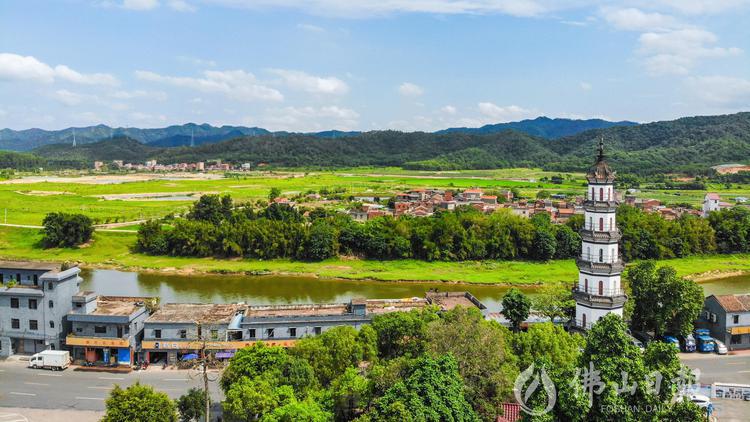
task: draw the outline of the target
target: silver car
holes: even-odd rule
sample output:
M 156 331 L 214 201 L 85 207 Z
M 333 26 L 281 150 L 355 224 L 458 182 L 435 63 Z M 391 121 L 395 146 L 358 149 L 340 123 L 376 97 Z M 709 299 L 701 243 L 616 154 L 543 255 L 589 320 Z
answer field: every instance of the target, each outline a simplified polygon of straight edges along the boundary
M 715 352 L 720 355 L 724 355 L 728 353 L 728 350 L 725 344 L 719 340 L 714 338 L 713 340 L 715 344 Z

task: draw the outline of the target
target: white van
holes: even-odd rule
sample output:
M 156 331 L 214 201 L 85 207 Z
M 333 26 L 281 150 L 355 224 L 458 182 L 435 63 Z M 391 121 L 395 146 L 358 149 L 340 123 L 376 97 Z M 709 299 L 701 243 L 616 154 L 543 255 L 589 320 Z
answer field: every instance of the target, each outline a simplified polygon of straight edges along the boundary
M 41 368 L 55 370 L 64 370 L 70 365 L 70 355 L 68 351 L 50 350 L 46 350 L 32 355 L 27 366 L 34 369 Z

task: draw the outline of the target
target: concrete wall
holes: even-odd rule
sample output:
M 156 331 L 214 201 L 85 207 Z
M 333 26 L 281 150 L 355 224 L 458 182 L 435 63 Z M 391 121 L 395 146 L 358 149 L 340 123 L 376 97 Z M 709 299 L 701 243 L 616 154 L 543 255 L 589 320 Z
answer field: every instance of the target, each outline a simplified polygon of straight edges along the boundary
M 302 317 L 296 318 L 245 318 L 242 323 L 243 335 L 244 340 L 290 339 L 316 335 L 315 328 L 319 327 L 321 333 L 338 326 L 351 326 L 358 330 L 364 324 L 371 323 L 371 316 L 366 316 L 356 317 L 352 315 L 348 316 L 317 317 L 314 319 Z M 290 328 L 296 328 L 296 336 L 292 337 L 289 331 Z M 256 329 L 256 334 L 255 338 L 250 336 L 250 329 Z M 274 329 L 274 334 L 273 338 L 268 336 L 268 329 Z
M 175 323 L 153 322 L 146 322 L 144 332 L 144 340 L 196 340 L 200 338 L 198 334 L 198 326 L 193 323 Z M 202 325 L 202 336 L 207 339 L 212 339 L 211 334 L 211 330 L 217 330 L 216 340 L 222 341 L 226 340 L 227 332 L 227 324 L 219 325 Z M 161 330 L 161 338 L 156 338 L 154 332 L 156 330 Z M 180 335 L 181 330 L 186 330 L 186 338 L 183 339 Z
M 78 336 L 87 337 L 120 338 L 128 338 L 131 347 L 136 347 L 140 338 L 139 334 L 143 333 L 144 322 L 148 316 L 148 312 L 144 311 L 128 322 L 111 322 L 103 318 L 97 321 L 72 321 L 72 326 L 71 333 Z M 104 325 L 105 333 L 97 333 L 95 327 Z M 118 327 L 122 327 L 122 337 L 118 337 Z

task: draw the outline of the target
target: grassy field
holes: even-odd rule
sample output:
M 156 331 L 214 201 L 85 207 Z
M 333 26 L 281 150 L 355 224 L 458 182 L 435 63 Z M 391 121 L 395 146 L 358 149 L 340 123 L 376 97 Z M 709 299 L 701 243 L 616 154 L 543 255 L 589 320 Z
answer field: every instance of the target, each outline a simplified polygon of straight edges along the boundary
M 207 258 L 194 258 L 151 256 L 134 253 L 129 249 L 135 240 L 135 233 L 102 232 L 94 234 L 94 241 L 89 245 L 76 249 L 42 249 L 37 245 L 41 237 L 39 230 L 7 227 L 0 227 L 0 258 L 18 260 L 57 261 L 75 261 L 86 267 L 105 267 L 129 270 L 150 270 L 183 273 L 220 272 L 243 273 L 304 274 L 322 277 L 353 279 L 368 279 L 389 281 L 410 280 L 457 282 L 488 284 L 528 285 L 555 283 L 569 283 L 577 278 L 577 269 L 573 260 L 556 261 L 545 263 L 514 261 L 451 262 L 427 262 L 412 260 L 384 261 L 372 261 L 349 259 L 333 259 L 321 262 L 311 263 L 286 260 L 227 260 Z M 714 255 L 664 261 L 662 263 L 674 266 L 680 275 L 698 277 L 707 275 L 714 277 L 727 273 L 750 273 L 750 255 Z
M 93 181 L 91 177 L 85 176 L 30 183 L 14 180 L 6 181 L 0 184 L 0 223 L 39 225 L 46 214 L 54 209 L 85 214 L 101 223 L 159 217 L 185 211 L 200 193 L 229 193 L 238 202 L 266 198 L 272 187 L 278 187 L 286 196 L 309 191 L 344 189 L 347 195 L 387 195 L 397 191 L 420 187 L 453 188 L 462 189 L 472 187 L 492 189 L 517 187 L 525 195 L 534 196 L 539 189 L 574 194 L 582 190 L 582 174 L 567 175 L 571 178 L 560 185 L 539 182 L 539 179 L 557 174 L 534 169 L 515 169 L 456 172 L 416 172 L 387 168 L 365 168 L 324 172 L 302 172 L 298 171 L 249 173 L 234 177 L 211 180 L 185 180 L 166 177 L 160 180 L 129 181 L 127 176 L 100 176 L 107 178 L 106 183 Z M 111 199 L 113 195 L 155 194 L 176 195 L 180 200 L 167 200 L 156 198 L 147 200 Z M 106 194 L 110 199 L 103 199 Z

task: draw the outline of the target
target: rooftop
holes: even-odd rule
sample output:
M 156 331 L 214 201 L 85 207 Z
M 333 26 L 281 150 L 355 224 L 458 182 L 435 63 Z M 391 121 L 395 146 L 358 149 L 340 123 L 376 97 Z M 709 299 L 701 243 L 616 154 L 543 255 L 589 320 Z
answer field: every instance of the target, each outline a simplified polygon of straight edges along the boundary
M 161 306 L 161 308 L 149 317 L 146 322 L 159 322 L 172 323 L 181 322 L 194 323 L 217 324 L 229 323 L 237 313 L 246 309 L 247 305 L 233 304 L 197 304 L 169 303 Z
M 714 295 L 714 296 L 725 311 L 730 312 L 750 312 L 750 294 L 731 294 L 729 295 Z
M 348 308 L 346 304 L 293 304 L 291 305 L 267 305 L 251 306 L 247 308 L 246 316 L 251 318 L 254 317 L 271 317 L 294 316 L 315 316 L 338 315 L 343 315 L 348 313 Z
M 0 268 L 5 269 L 32 270 L 30 271 L 54 271 L 56 272 L 61 270 L 61 265 L 54 263 L 37 262 L 23 261 L 16 261 L 0 260 Z
M 450 310 L 460 306 L 469 308 L 472 307 L 478 307 L 474 301 L 472 301 L 472 296 L 466 292 L 433 292 L 431 293 L 427 293 L 427 299 L 431 303 L 438 306 L 443 310 Z
M 376 314 L 380 314 L 397 311 L 409 311 L 415 309 L 420 309 L 428 305 L 428 301 L 425 299 L 414 297 L 415 298 L 395 299 L 376 299 L 366 300 L 366 308 L 368 313 Z
M 105 297 L 98 297 L 96 309 L 87 315 L 118 316 L 129 316 L 144 306 L 142 301 L 140 302 L 136 301 L 115 299 L 111 300 Z

